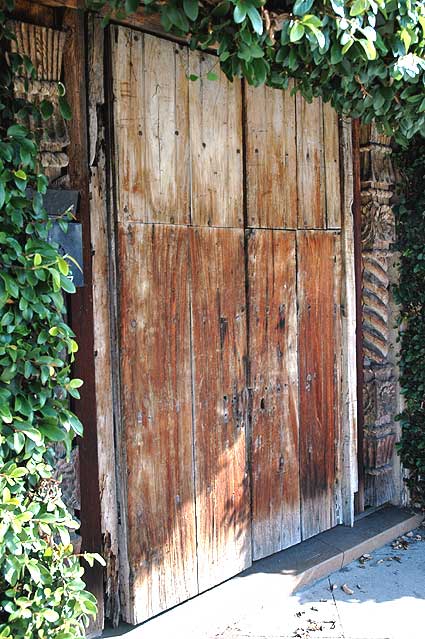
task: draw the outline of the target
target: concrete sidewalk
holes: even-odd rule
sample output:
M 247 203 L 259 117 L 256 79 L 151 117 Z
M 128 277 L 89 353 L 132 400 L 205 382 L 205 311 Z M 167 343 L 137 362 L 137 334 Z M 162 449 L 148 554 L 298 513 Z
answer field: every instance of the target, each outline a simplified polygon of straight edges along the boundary
M 346 566 L 341 570 L 293 595 L 285 595 L 280 588 L 281 573 L 249 572 L 241 575 L 135 628 L 124 625 L 115 630 L 105 630 L 104 637 L 122 636 L 126 639 L 321 639 L 425 639 L 425 526 L 416 530 Z

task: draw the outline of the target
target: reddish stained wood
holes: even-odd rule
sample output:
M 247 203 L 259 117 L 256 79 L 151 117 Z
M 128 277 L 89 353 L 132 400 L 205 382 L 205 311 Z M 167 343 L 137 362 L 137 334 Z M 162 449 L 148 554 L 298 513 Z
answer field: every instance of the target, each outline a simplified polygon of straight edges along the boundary
M 290 87 L 286 92 L 264 86 L 256 88 L 245 85 L 245 103 L 246 121 L 245 125 L 246 151 L 248 226 L 271 228 L 297 228 L 297 191 L 296 172 L 297 168 L 296 141 L 295 97 L 290 95 Z
M 247 400 L 245 392 L 246 325 L 243 230 L 198 228 L 191 230 L 192 307 L 192 329 L 195 454 L 198 569 L 199 588 L 202 592 L 251 565 L 249 480 L 246 451 Z
M 340 238 L 337 232 L 297 232 L 298 267 L 299 341 L 300 451 L 301 510 L 302 538 L 306 539 L 336 524 L 336 511 L 335 484 L 337 459 L 335 450 L 338 433 L 339 399 L 337 395 L 339 384 L 337 379 L 340 355 L 340 312 L 339 307 L 340 285 Z
M 138 623 L 198 593 L 196 573 L 196 544 L 192 448 L 191 376 L 188 253 L 188 230 L 179 226 L 157 225 L 119 226 L 119 256 L 121 323 L 121 377 L 122 409 L 127 469 L 128 558 L 130 570 L 130 601 L 126 603 L 125 620 L 131 623 Z
M 298 94 L 296 98 L 297 138 L 297 174 L 298 196 L 298 228 L 326 228 L 325 178 L 323 151 L 323 130 L 322 101 L 316 98 L 310 104 Z
M 282 231 L 255 231 L 249 236 L 248 247 L 249 301 L 249 344 L 251 368 L 252 404 L 252 494 L 253 556 L 254 560 L 270 555 L 300 541 L 299 437 L 298 430 L 298 385 L 295 233 Z
M 199 52 L 190 52 L 190 72 L 199 76 L 199 80 L 190 84 L 189 92 L 192 193 L 192 221 L 193 225 L 232 227 L 243 227 L 243 165 L 242 142 L 242 107 L 241 82 L 237 79 L 231 84 L 219 69 L 217 57 Z M 212 68 L 218 75 L 218 81 L 208 80 L 206 76 Z
M 114 91 L 114 120 L 116 140 L 118 215 L 120 220 L 184 224 L 189 222 L 189 141 L 188 82 L 187 78 L 188 62 L 188 50 L 180 45 L 121 27 L 112 27 L 112 68 Z

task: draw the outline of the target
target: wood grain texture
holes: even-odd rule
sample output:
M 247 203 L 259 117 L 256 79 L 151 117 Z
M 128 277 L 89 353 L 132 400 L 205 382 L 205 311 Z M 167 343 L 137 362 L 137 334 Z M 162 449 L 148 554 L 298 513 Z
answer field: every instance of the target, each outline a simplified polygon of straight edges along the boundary
M 298 229 L 307 228 L 315 229 L 326 228 L 325 174 L 324 169 L 323 138 L 323 125 L 322 104 L 320 100 L 316 98 L 310 104 L 297 93 L 296 102 L 297 134 L 297 175 L 298 197 Z
M 191 377 L 188 254 L 188 231 L 183 227 L 163 225 L 131 225 L 120 228 L 121 378 L 123 419 L 127 482 L 128 558 L 130 566 L 130 600 L 125 603 L 124 618 L 131 623 L 138 623 L 198 593 L 196 573 L 196 542 L 192 447 Z
M 97 442 L 99 465 L 99 487 L 101 511 L 102 555 L 106 562 L 104 580 L 105 616 L 114 623 L 118 624 L 120 613 L 119 584 L 119 547 L 115 436 L 114 425 L 113 384 L 111 342 L 110 289 L 110 269 L 111 263 L 110 242 L 111 236 L 108 220 L 108 199 L 105 120 L 104 65 L 104 45 L 105 31 L 101 24 L 101 18 L 92 14 L 88 18 L 88 57 L 87 61 L 88 89 L 90 192 L 90 209 L 93 287 L 93 304 L 96 311 L 96 319 L 94 327 L 95 378 L 97 406 Z
M 340 236 L 335 232 L 304 232 L 297 233 L 298 273 L 299 339 L 300 449 L 301 512 L 303 540 L 335 525 L 337 520 L 335 489 L 336 468 L 337 462 L 336 451 L 338 428 L 339 404 L 336 360 L 341 355 L 336 350 L 340 341 L 339 301 L 340 291 L 339 275 L 340 271 Z
M 86 86 L 86 39 L 84 14 L 69 9 L 64 10 L 62 27 L 67 33 L 64 55 L 66 60 L 72 60 L 72 64 L 65 64 L 63 77 L 67 90 L 68 100 L 74 116 L 68 125 L 71 143 L 68 150 L 70 187 L 80 191 L 80 202 L 76 219 L 82 223 L 84 278 L 86 284 L 70 297 L 70 309 L 71 327 L 74 331 L 79 345 L 79 352 L 72 370 L 73 376 L 84 379 L 80 400 L 72 404 L 72 408 L 84 425 L 84 436 L 79 441 L 81 500 L 81 524 L 82 550 L 90 552 L 101 552 L 101 523 L 98 457 L 96 389 L 95 376 L 93 292 L 92 285 L 91 225 L 89 201 L 89 183 Z M 103 627 L 103 568 L 98 564 L 85 571 L 85 581 L 89 590 L 96 596 L 98 603 L 98 615 L 90 624 L 88 632 L 99 633 Z
M 245 85 L 245 106 L 246 120 L 245 124 L 247 187 L 248 226 L 255 227 L 296 229 L 297 225 L 297 183 L 296 179 L 297 165 L 296 132 L 295 97 L 290 95 L 290 88 L 286 91 L 281 91 L 264 86 L 256 88 Z
M 189 141 L 188 82 L 187 78 L 188 62 L 188 50 L 180 45 L 121 27 L 112 27 L 112 65 L 114 100 L 114 116 L 118 187 L 118 214 L 121 221 L 156 222 L 178 224 L 188 223 L 190 214 L 189 185 Z
M 342 428 L 342 459 L 343 463 L 341 480 L 342 500 L 342 517 L 344 524 L 352 526 L 354 522 L 354 495 L 358 488 L 357 451 L 357 380 L 356 369 L 357 365 L 362 366 L 362 362 L 357 362 L 356 345 L 356 330 L 361 330 L 361 326 L 357 326 L 356 319 L 356 307 L 359 302 L 356 298 L 356 282 L 354 248 L 355 247 L 353 209 L 353 200 L 355 189 L 360 187 L 354 184 L 353 167 L 353 144 L 351 119 L 344 117 L 342 121 L 341 131 L 343 196 L 342 243 L 343 266 L 342 279 L 342 304 L 344 311 L 342 319 L 342 343 L 343 357 L 340 405 Z M 359 192 L 356 197 L 361 197 Z
M 243 164 L 242 141 L 242 108 L 241 83 L 237 79 L 231 84 L 219 70 L 217 64 L 217 57 L 198 52 L 190 52 L 190 73 L 197 75 L 200 79 L 190 84 L 190 130 L 192 193 L 192 224 L 202 226 L 243 227 Z M 208 80 L 206 76 L 212 68 L 218 75 L 218 80 L 214 81 Z
M 326 184 L 326 212 L 327 228 L 332 229 L 341 229 L 341 213 L 342 207 L 341 184 L 340 149 L 338 114 L 329 103 L 323 103 L 323 135 L 325 176 Z
M 252 397 L 252 502 L 253 556 L 254 560 L 270 555 L 300 541 L 299 435 L 298 430 L 298 373 L 296 287 L 296 247 L 295 232 L 256 230 L 249 235 L 248 249 L 249 305 L 249 342 Z
M 243 231 L 236 230 L 199 228 L 191 231 L 193 381 L 194 404 L 195 457 L 198 569 L 199 589 L 202 591 L 236 574 L 251 564 L 249 476 L 246 449 L 247 400 L 245 389 L 246 325 Z

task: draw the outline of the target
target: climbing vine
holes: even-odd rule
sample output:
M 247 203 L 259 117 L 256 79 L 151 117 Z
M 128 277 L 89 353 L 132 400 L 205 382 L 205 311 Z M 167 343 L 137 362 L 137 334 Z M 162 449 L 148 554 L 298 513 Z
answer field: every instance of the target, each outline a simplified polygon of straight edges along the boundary
M 309 101 L 315 96 L 321 96 L 339 112 L 368 123 L 374 119 L 382 130 L 402 142 L 425 130 L 425 96 L 424 92 L 425 70 L 425 2 L 414 0 L 136 0 L 87 0 L 91 8 L 106 10 L 105 23 L 112 17 L 136 11 L 141 6 L 148 12 L 158 12 L 165 31 L 187 38 L 192 48 L 216 48 L 221 68 L 228 78 L 243 77 L 252 85 L 266 84 L 281 89 L 287 88 L 289 80 L 293 79 L 296 89 Z
M 62 442 L 69 452 L 73 436 L 82 434 L 82 424 L 68 408 L 68 397 L 78 398 L 82 381 L 71 377 L 71 364 L 77 348 L 73 333 L 64 320 L 64 292 L 73 293 L 75 289 L 69 277 L 69 259 L 59 254 L 57 246 L 48 241 L 50 221 L 43 206 L 43 199 L 48 183 L 38 162 L 38 140 L 42 119 L 50 117 L 53 108 L 47 101 L 42 102 L 40 108 L 14 96 L 13 79 L 15 75 L 34 77 L 34 67 L 28 58 L 12 53 L 4 53 L 14 35 L 7 27 L 7 10 L 14 7 L 10 0 L 0 11 L 0 126 L 1 133 L 0 148 L 0 637 L 73 639 L 82 636 L 89 617 L 96 614 L 96 600 L 85 588 L 80 557 L 74 554 L 69 532 L 78 527 L 62 501 L 59 483 L 54 479 L 54 443 Z M 70 117 L 64 94 L 64 87 L 58 86 L 63 116 Z M 92 563 L 96 555 L 86 555 L 87 560 Z M 66 215 L 60 220 L 62 225 L 68 224 Z
M 404 467 L 409 471 L 408 484 L 415 502 L 425 506 L 425 318 L 425 141 L 422 137 L 416 137 L 406 150 L 397 154 L 396 159 L 402 178 L 400 201 L 395 209 L 397 225 L 398 247 L 400 253 L 399 268 L 400 279 L 396 291 L 396 299 L 400 306 L 400 379 L 404 401 L 404 409 L 399 417 L 402 427 L 402 435 L 399 447 L 399 451 Z

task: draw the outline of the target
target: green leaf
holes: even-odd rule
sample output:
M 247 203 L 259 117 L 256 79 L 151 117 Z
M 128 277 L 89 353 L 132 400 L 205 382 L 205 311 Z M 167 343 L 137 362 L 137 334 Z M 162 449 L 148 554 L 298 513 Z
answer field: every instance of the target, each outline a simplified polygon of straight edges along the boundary
M 54 110 L 53 104 L 47 100 L 45 99 L 41 101 L 40 106 L 40 111 L 43 119 L 46 120 L 50 118 L 53 114 Z
M 186 15 L 190 20 L 195 21 L 197 20 L 199 12 L 198 0 L 183 0 L 183 5 L 184 11 Z
M 244 4 L 240 3 L 238 3 L 235 7 L 233 15 L 234 20 L 236 24 L 240 24 L 241 23 L 245 20 L 247 13 L 247 8 Z
M 71 120 L 72 118 L 72 112 L 70 107 L 65 97 L 64 96 L 60 96 L 58 100 L 59 102 L 59 106 L 60 112 L 62 116 L 65 120 Z
M 291 28 L 290 31 L 290 41 L 294 43 L 299 41 L 304 35 L 305 31 L 305 27 L 299 22 L 295 22 Z
M 256 8 L 250 5 L 247 10 L 247 14 L 251 22 L 252 26 L 254 30 L 258 35 L 262 35 L 263 31 L 263 22 L 261 18 L 260 14 Z
M 69 266 L 66 260 L 60 256 L 58 256 L 58 266 L 60 271 L 63 275 L 67 276 L 69 272 Z
M 293 8 L 293 14 L 298 16 L 302 16 L 308 13 L 310 10 L 313 4 L 314 0 L 296 0 L 296 1 Z
M 375 60 L 377 56 L 376 48 L 375 48 L 374 44 L 370 40 L 364 39 L 360 39 L 359 42 L 362 46 L 364 50 L 366 53 L 368 60 Z
M 7 130 L 7 136 L 13 138 L 17 139 L 21 139 L 27 137 L 28 133 L 28 131 L 24 126 L 14 124 L 16 125 L 11 125 Z
M 209 71 L 206 76 L 208 80 L 212 81 L 216 81 L 218 80 L 218 76 L 215 72 L 211 71 Z
M 350 11 L 350 15 L 354 17 L 360 15 L 366 11 L 367 9 L 367 3 L 366 5 L 367 0 L 355 0 L 351 7 Z
M 137 11 L 139 4 L 139 0 L 125 0 L 125 12 L 128 14 L 134 13 Z
M 59 619 L 59 615 L 55 610 L 46 608 L 42 612 L 43 617 L 48 621 L 51 623 L 56 623 Z

